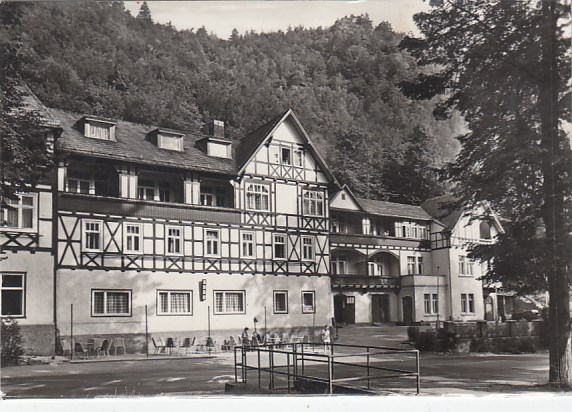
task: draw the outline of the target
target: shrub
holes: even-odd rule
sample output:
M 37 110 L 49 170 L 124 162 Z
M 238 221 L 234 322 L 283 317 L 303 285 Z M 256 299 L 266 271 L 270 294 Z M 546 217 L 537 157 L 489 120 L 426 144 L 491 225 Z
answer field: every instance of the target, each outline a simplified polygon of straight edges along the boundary
M 22 346 L 22 338 L 20 326 L 16 320 L 11 318 L 6 318 L 1 320 L 1 365 L 3 366 L 16 363 L 18 359 L 24 352 Z
M 409 341 L 415 341 L 419 334 L 419 328 L 415 326 L 409 326 L 407 329 L 407 334 Z
M 428 331 L 419 332 L 414 341 L 415 348 L 421 351 L 429 351 L 436 350 L 437 346 L 437 334 L 435 330 L 426 330 Z

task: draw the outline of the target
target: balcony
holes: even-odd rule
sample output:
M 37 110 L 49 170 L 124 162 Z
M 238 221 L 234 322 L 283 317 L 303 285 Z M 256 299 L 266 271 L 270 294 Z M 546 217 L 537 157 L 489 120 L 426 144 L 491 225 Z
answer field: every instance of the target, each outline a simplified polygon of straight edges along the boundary
M 175 203 L 155 202 L 133 199 L 113 198 L 89 195 L 66 193 L 60 193 L 58 199 L 58 210 L 77 212 L 78 211 L 108 215 L 163 219 L 167 220 L 194 221 L 215 223 L 240 224 L 241 220 L 241 211 L 234 209 Z
M 444 287 L 447 283 L 447 279 L 445 275 L 418 274 L 413 275 L 405 275 L 401 277 L 401 287 Z
M 384 236 L 378 236 L 355 234 L 348 234 L 332 233 L 330 237 L 330 242 L 333 246 L 338 247 L 359 245 L 382 246 L 403 247 L 424 248 L 429 249 L 431 245 L 430 240 L 403 238 Z
M 347 274 L 349 275 L 331 275 L 331 285 L 335 288 L 346 288 L 369 289 L 377 289 L 400 288 L 400 276 L 377 276 L 353 275 Z

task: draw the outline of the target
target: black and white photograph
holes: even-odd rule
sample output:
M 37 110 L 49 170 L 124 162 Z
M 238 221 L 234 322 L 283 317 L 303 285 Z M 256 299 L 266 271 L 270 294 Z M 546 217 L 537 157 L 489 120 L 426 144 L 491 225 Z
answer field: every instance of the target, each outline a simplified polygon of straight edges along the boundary
M 347 410 L 416 407 L 446 411 L 464 409 L 569 410 L 572 406 L 571 290 L 572 284 L 572 49 L 571 0 L 155 1 L 0 1 L 0 208 L 1 340 L 0 403 L 10 411 L 27 406 L 91 410 L 199 408 L 302 410 Z

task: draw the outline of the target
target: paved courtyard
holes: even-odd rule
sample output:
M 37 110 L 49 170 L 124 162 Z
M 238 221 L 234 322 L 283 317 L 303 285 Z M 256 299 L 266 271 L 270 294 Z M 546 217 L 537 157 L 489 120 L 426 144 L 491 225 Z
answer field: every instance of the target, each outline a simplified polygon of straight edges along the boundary
M 131 355 L 124 360 L 87 362 L 8 367 L 2 369 L 1 389 L 7 399 L 18 398 L 77 398 L 143 396 L 181 396 L 220 395 L 224 393 L 226 383 L 234 381 L 234 356 L 230 353 L 221 353 L 211 357 L 193 356 L 171 359 L 156 359 L 146 360 L 140 355 Z M 548 379 L 548 354 L 544 353 L 515 355 L 505 354 L 476 354 L 458 355 L 429 353 L 421 355 L 421 395 L 439 395 L 509 393 L 525 394 L 544 390 L 542 386 Z M 339 342 L 345 344 L 355 344 L 399 347 L 400 342 L 405 340 L 406 328 L 391 326 L 349 326 L 339 330 Z M 397 393 L 413 393 L 413 382 L 406 391 Z M 249 354 L 249 363 L 254 362 L 254 354 Z M 393 361 L 388 360 L 387 366 L 392 366 Z

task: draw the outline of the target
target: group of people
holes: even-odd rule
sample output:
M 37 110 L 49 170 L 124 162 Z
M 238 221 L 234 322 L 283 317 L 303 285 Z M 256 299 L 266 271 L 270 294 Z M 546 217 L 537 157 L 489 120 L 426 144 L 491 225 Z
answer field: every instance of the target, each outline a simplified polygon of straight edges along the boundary
M 250 345 L 254 343 L 260 343 L 262 340 L 261 336 L 255 330 L 252 336 L 252 340 L 249 336 L 249 328 L 245 327 L 242 333 L 241 337 L 242 341 L 242 345 Z M 329 352 L 329 346 L 331 343 L 331 334 L 329 325 L 325 325 L 321 332 L 321 339 L 325 346 L 325 350 Z

